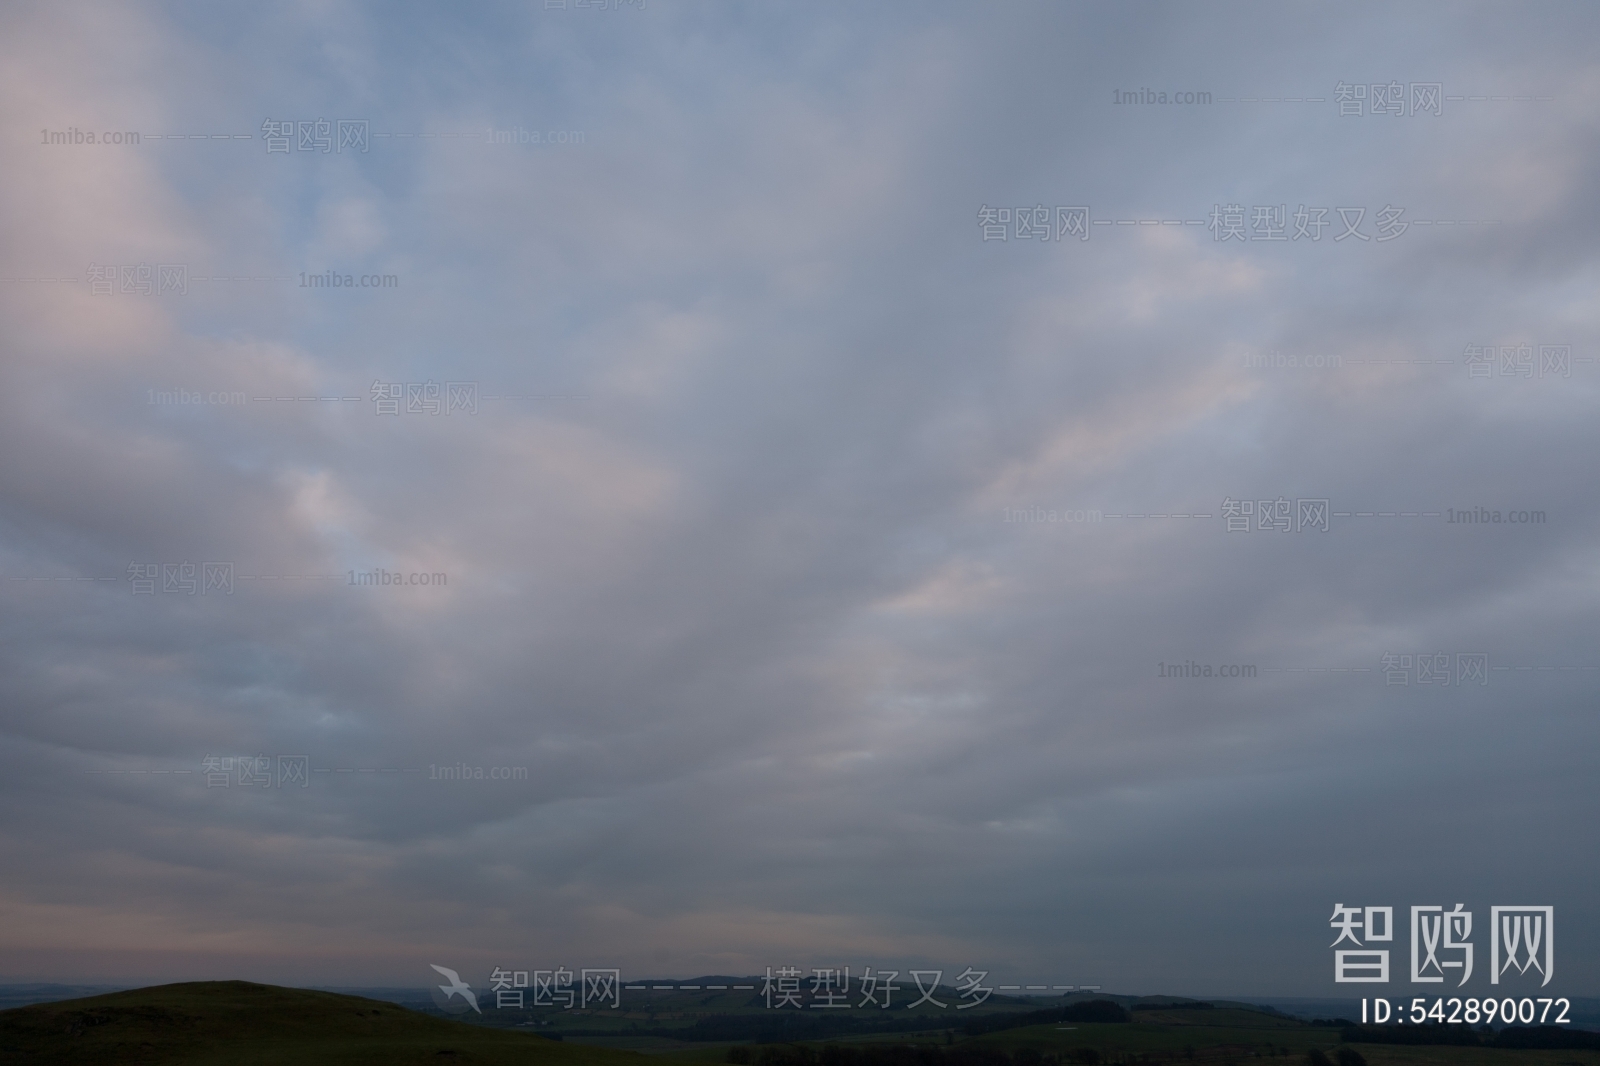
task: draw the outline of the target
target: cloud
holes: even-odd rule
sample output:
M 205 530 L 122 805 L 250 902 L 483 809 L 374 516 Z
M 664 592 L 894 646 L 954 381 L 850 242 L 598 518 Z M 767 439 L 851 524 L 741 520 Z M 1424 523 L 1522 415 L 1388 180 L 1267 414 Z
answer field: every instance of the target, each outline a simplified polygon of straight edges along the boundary
M 758 972 L 767 965 L 987 966 L 997 979 L 1193 994 L 1332 994 L 1324 922 L 1332 903 L 1540 900 L 1561 908 L 1569 990 L 1591 986 L 1594 931 L 1577 893 L 1594 863 L 1562 834 L 1592 800 L 1593 447 L 1596 342 L 1589 212 L 1597 149 L 1584 8 L 1541 19 L 1490 6 L 1431 28 L 1438 13 L 1159 6 L 1154 15 L 1036 7 L 726 12 L 691 5 L 604 12 L 495 6 L 457 17 L 316 6 L 194 20 L 162 5 L 121 4 L 89 22 L 67 8 L 7 12 L 4 112 L 21 135 L 5 146 L 4 277 L 0 285 L 0 595 L 7 920 L 0 969 L 30 979 L 228 976 L 417 984 L 424 965 L 622 965 L 628 973 Z M 1364 207 L 1368 240 L 1221 241 L 1205 223 L 1223 206 Z M 1334 84 L 1444 79 L 1445 114 L 1339 117 Z M 984 241 L 979 209 L 1089 206 L 1089 240 Z M 368 150 L 267 152 L 261 124 L 367 121 Z M 1206 106 L 1116 105 L 1111 92 L 1146 86 L 1211 91 Z M 124 290 L 122 267 L 183 264 L 188 292 Z M 128 145 L 46 144 L 53 128 L 189 135 Z M 1229 530 L 1232 501 L 1287 508 L 1289 529 Z M 302 286 L 321 270 L 396 275 L 387 289 Z M 1450 512 L 1542 512 L 1542 522 L 1452 523 Z M 1412 223 L 1395 241 L 1374 239 L 1386 204 Z M 1420 684 L 1422 656 L 1444 655 L 1451 684 Z M 521 128 L 567 139 L 492 144 L 487 131 Z M 1189 664 L 1252 668 L 1253 677 L 1168 673 Z M 117 267 L 112 293 L 94 291 L 89 265 Z M 1300 504 L 1322 500 L 1329 528 L 1309 528 Z M 1470 345 L 1489 346 L 1491 374 L 1468 368 Z M 1384 655 L 1412 657 L 1394 685 Z

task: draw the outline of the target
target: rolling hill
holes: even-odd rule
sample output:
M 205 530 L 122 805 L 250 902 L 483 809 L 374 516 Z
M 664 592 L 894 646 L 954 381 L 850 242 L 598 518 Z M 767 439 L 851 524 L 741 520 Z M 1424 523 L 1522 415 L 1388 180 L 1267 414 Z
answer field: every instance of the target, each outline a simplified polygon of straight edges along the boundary
M 363 1066 L 623 1066 L 642 1061 L 635 1053 L 555 1043 L 533 1034 L 480 1027 L 421 1014 L 390 1003 L 334 993 L 284 988 L 238 981 L 171 984 L 0 1011 L 0 1063 L 4 1066 Z

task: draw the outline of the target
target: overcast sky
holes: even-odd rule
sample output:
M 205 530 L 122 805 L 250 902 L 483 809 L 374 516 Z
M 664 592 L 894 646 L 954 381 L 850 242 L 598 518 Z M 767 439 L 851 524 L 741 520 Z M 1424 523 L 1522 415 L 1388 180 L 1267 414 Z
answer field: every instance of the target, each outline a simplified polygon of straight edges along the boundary
M 766 966 L 920 966 L 1137 993 L 1410 996 L 1410 906 L 1467 904 L 1479 962 L 1468 988 L 1488 993 L 1491 905 L 1555 907 L 1555 995 L 1600 995 L 1596 878 L 1600 388 L 1600 11 L 1587 4 L 769 4 L 524 0 L 466 5 L 9 3 L 0 14 L 0 577 L 0 978 L 131 982 L 232 977 L 288 983 L 425 985 L 436 962 L 481 981 L 491 967 L 620 966 L 627 977 L 760 973 Z M 1395 907 L 1394 980 L 1383 988 L 1334 982 L 1334 905 Z

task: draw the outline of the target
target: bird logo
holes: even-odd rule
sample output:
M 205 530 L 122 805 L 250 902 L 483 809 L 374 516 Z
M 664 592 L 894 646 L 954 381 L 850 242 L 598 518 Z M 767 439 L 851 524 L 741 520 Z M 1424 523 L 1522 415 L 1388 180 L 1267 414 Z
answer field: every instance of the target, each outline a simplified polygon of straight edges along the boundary
M 431 968 L 450 981 L 449 985 L 438 985 L 432 995 L 433 1000 L 437 1006 L 449 1013 L 463 1013 L 469 1009 L 482 1013 L 475 994 L 469 985 L 463 982 L 455 970 L 435 964 L 430 964 Z M 464 1004 L 457 1004 L 452 1001 L 458 995 L 464 1000 Z

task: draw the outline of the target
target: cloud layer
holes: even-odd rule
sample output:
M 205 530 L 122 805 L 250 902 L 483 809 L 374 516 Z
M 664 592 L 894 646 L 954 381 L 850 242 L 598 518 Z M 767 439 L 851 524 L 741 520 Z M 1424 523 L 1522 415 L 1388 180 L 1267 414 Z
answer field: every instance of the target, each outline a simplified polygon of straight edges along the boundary
M 5 869 L 0 969 L 21 979 L 240 977 L 310 983 L 421 983 L 427 966 L 620 966 L 630 974 L 746 973 L 777 965 L 926 965 L 1143 992 L 1330 994 L 1331 905 L 1492 904 L 1553 903 L 1562 917 L 1561 994 L 1596 994 L 1594 718 L 1600 368 L 1596 13 L 1585 5 L 1103 6 L 819 5 L 753 10 L 664 1 L 602 9 L 512 3 L 424 13 L 356 4 L 223 13 L 179 4 L 14 5 L 0 20 L 5 124 L 0 363 L 0 753 Z M 1440 84 L 1442 114 L 1340 115 L 1338 84 Z M 1113 103 L 1141 89 L 1211 93 L 1203 106 Z M 263 122 L 310 122 L 311 143 L 272 153 Z M 1321 239 L 1266 240 L 1281 204 L 1285 237 L 1323 208 Z M 1044 207 L 1048 240 L 1019 239 L 1015 212 Z M 139 144 L 72 143 L 76 131 L 139 131 Z M 1253 667 L 1255 676 L 1169 676 L 1192 665 Z M 328 273 L 395 284 L 314 287 Z M 1380 241 L 1386 208 L 1409 227 Z M 1001 241 L 979 215 L 1006 210 Z

